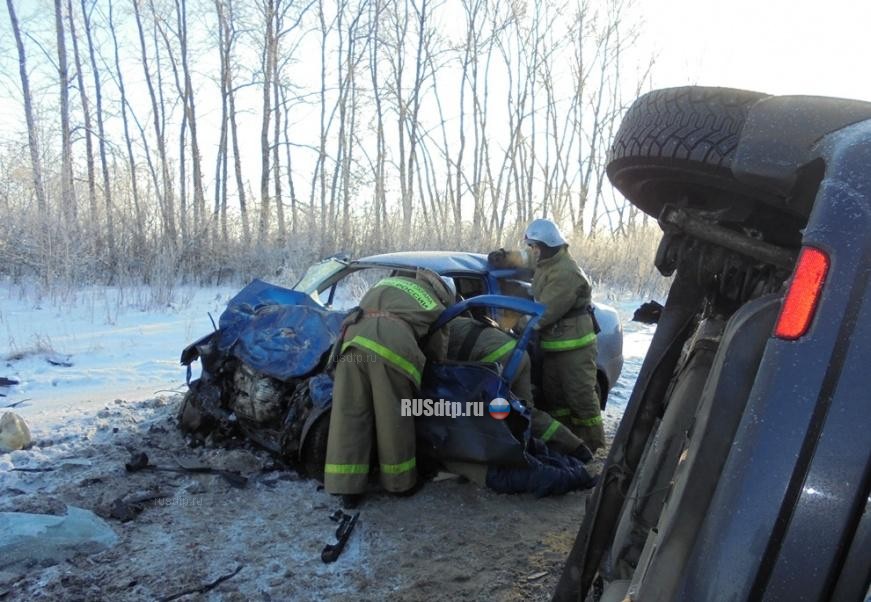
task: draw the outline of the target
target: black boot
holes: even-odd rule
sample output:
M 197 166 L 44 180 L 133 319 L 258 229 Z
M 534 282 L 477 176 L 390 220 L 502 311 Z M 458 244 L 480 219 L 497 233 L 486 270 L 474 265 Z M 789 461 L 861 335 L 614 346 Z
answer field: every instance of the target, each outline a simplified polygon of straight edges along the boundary
M 364 498 L 364 494 L 341 494 L 342 505 L 344 509 L 353 509 L 358 507 L 362 502 Z
M 581 442 L 577 448 L 567 455 L 578 459 L 585 464 L 586 464 L 592 460 L 593 455 L 589 448 Z
M 411 488 L 401 492 L 395 492 L 391 495 L 398 497 L 408 497 L 412 496 L 418 492 L 424 485 L 425 481 L 424 479 L 419 478 L 415 484 Z

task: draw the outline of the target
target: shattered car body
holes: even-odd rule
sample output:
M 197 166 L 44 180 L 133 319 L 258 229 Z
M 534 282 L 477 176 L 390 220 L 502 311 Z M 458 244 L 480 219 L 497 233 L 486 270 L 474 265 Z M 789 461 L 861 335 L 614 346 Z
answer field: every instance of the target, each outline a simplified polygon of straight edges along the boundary
M 389 253 L 353 260 L 336 256 L 326 259 L 312 267 L 293 288 L 297 291 L 306 293 L 325 307 L 332 307 L 337 304 L 338 285 L 352 274 L 370 269 L 383 269 L 412 275 L 417 268 L 425 268 L 452 279 L 461 297 L 470 298 L 481 295 L 509 295 L 531 300 L 530 286 L 532 271 L 524 268 L 497 269 L 487 262 L 487 255 L 467 252 L 422 251 Z M 622 328 L 618 312 L 609 306 L 594 302 L 593 307 L 600 330 L 597 339 L 597 378 L 604 409 L 608 392 L 618 380 L 623 365 Z M 494 307 L 476 313 L 476 317 L 488 317 L 501 324 L 505 330 L 512 330 L 513 322 L 504 318 L 512 312 Z M 537 343 L 533 342 L 529 350 L 535 363 L 538 354 Z
M 217 439 L 242 436 L 273 452 L 316 478 L 322 476 L 333 385 L 327 363 L 348 309 L 337 303 L 337 284 L 351 274 L 369 268 L 404 274 L 425 266 L 458 281 L 458 291 L 470 292 L 470 284 L 481 284 L 474 295 L 447 308 L 433 326 L 433 332 L 463 313 L 494 318 L 507 313 L 524 317 L 515 328 L 518 343 L 504 368 L 494 363 L 458 362 L 428 362 L 422 378 L 421 399 L 452 401 L 448 414 L 416 417 L 418 457 L 433 464 L 449 461 L 484 464 L 494 469 L 488 473 L 488 485 L 499 491 L 534 491 L 541 496 L 583 486 L 590 478 L 577 460 L 556 455 L 531 436 L 529 408 L 511 393 L 509 385 L 526 349 L 532 351 L 533 329 L 545 307 L 525 297 L 498 295 L 499 279 L 518 276 L 512 271 L 487 271 L 486 257 L 472 254 L 388 254 L 352 262 L 334 257 L 315 264 L 291 290 L 255 280 L 230 300 L 216 331 L 185 348 L 180 361 L 188 366 L 190 388 L 179 416 L 182 427 L 196 437 Z M 606 350 L 617 348 L 617 356 L 602 371 L 603 392 L 617 378 L 622 360 L 622 335 L 618 319 L 601 308 L 603 331 L 616 329 L 618 341 L 606 344 Z M 506 420 L 494 420 L 485 411 L 467 416 L 470 407 L 485 408 L 496 397 L 508 400 L 512 410 Z M 202 377 L 190 382 L 190 366 L 198 358 L 202 363 Z
M 654 264 L 664 276 L 675 274 L 658 325 L 556 591 L 553 600 L 741 601 L 746 600 L 869 600 L 871 576 L 871 437 L 868 430 L 871 243 L 871 103 L 805 96 L 772 96 L 750 91 L 692 86 L 651 91 L 632 104 L 612 144 L 607 172 L 613 184 L 638 208 L 658 219 L 663 234 Z

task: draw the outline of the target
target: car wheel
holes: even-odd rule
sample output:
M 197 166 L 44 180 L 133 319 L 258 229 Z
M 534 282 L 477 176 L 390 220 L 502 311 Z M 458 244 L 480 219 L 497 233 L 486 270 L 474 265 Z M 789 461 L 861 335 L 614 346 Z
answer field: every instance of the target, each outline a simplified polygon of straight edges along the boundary
M 326 411 L 316 419 L 309 429 L 302 447 L 300 455 L 301 468 L 307 476 L 323 482 L 330 418 L 331 411 Z
M 631 202 L 652 216 L 658 217 L 663 205 L 672 202 L 682 193 L 701 192 L 706 204 L 719 203 L 731 205 L 736 195 L 752 198 L 759 194 L 738 182 L 732 175 L 731 168 L 741 132 L 751 106 L 768 96 L 761 93 L 724 88 L 696 87 L 681 87 L 653 91 L 641 97 L 630 107 L 612 143 L 607 170 L 610 180 Z

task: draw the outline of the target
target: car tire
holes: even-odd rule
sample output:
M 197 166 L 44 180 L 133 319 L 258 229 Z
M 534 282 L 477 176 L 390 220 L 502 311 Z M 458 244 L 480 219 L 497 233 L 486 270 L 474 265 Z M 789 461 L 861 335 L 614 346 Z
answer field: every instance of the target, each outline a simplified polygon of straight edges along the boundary
M 306 476 L 324 482 L 324 468 L 326 460 L 327 441 L 328 437 L 331 411 L 326 411 L 315 420 L 305 437 L 300 454 L 300 465 Z
M 652 91 L 641 97 L 630 107 L 613 141 L 607 166 L 608 178 L 632 203 L 653 217 L 658 217 L 663 206 L 687 195 L 701 198 L 707 209 L 719 209 L 732 206 L 736 197 L 755 199 L 762 194 L 735 180 L 731 170 L 741 132 L 751 107 L 768 95 L 755 92 L 733 89 L 689 86 Z

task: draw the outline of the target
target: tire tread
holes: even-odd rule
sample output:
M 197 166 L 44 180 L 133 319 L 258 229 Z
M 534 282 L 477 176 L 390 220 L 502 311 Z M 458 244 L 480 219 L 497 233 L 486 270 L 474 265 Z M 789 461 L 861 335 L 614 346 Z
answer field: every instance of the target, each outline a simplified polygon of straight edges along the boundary
M 627 112 L 613 142 L 609 158 L 610 164 L 646 158 L 677 159 L 728 169 L 734 156 L 743 124 L 751 106 L 766 96 L 760 93 L 722 88 L 683 87 L 653 91 L 639 98 Z

